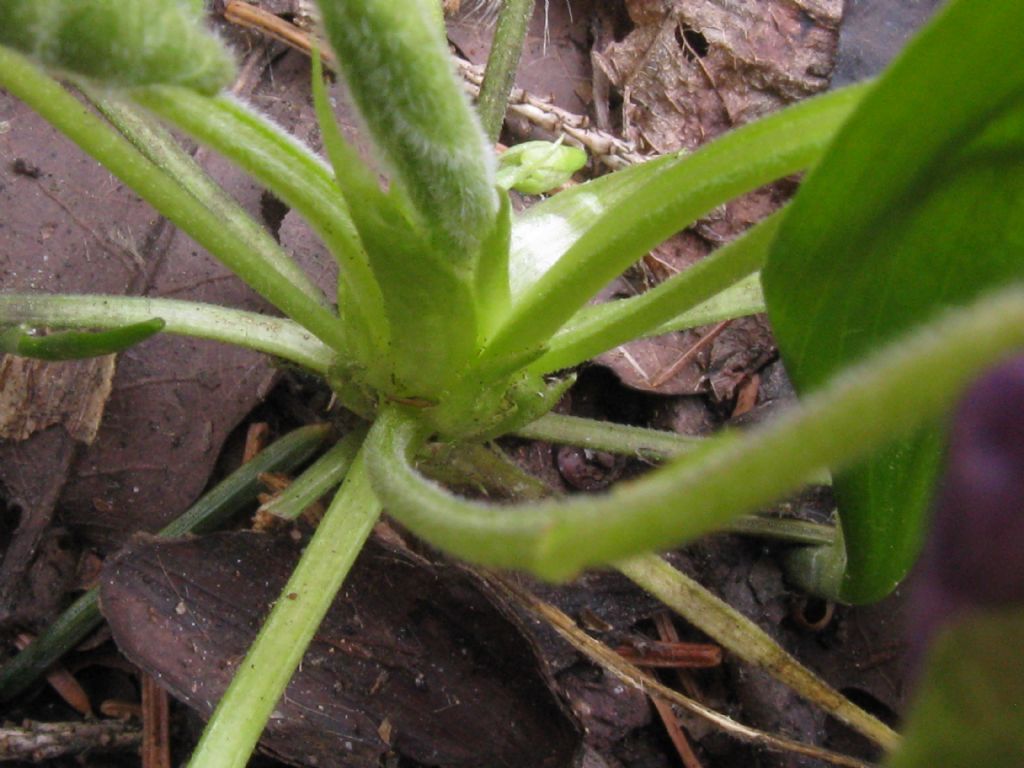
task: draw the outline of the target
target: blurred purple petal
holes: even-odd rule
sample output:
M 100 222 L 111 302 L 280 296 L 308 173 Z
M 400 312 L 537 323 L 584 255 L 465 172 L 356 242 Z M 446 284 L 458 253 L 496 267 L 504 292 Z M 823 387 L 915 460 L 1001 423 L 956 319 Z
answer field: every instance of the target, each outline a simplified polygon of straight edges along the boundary
M 971 609 L 1024 604 L 1024 355 L 995 368 L 973 384 L 958 407 L 951 432 L 945 472 L 941 482 L 930 538 L 924 553 L 913 598 L 911 643 L 913 658 L 918 659 L 933 634 L 954 617 Z

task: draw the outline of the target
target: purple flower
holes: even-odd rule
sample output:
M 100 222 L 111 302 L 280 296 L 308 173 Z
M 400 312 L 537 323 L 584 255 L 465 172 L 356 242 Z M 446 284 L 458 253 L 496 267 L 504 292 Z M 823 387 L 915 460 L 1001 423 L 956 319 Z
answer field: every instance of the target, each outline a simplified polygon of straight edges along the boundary
M 944 475 L 939 488 L 930 538 L 921 562 L 910 606 L 912 659 L 917 661 L 933 635 L 951 620 L 971 610 L 1024 604 L 1024 355 L 999 366 L 980 378 L 968 391 L 959 406 L 952 427 Z

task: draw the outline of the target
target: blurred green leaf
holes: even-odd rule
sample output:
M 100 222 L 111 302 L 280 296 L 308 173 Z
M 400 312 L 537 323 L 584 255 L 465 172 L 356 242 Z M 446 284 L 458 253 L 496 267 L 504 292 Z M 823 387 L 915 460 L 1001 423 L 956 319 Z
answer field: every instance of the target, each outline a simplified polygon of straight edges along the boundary
M 4 0 L 0 5 L 0 43 L 30 55 L 47 68 L 87 77 L 97 82 L 122 87 L 157 84 L 175 84 L 213 95 L 231 83 L 235 69 L 232 56 L 221 41 L 203 28 L 203 3 L 190 0 Z
M 887 768 L 1014 768 L 1024 765 L 1024 661 L 1019 650 L 1020 639 L 1024 634 L 1024 610 L 1018 609 L 969 614 L 940 633 L 928 656 L 925 672 L 906 726 L 904 742 L 885 764 Z
M 768 308 L 786 366 L 799 390 L 813 390 L 843 368 L 948 307 L 964 304 L 992 287 L 1024 278 L 1024 70 L 1020 58 L 1024 45 L 1024 5 L 1018 0 L 959 0 L 950 4 L 905 51 L 839 132 L 830 150 L 805 182 L 777 236 L 762 276 Z M 942 448 L 942 430 L 936 425 L 903 440 L 836 478 L 835 486 L 847 550 L 847 569 L 838 596 L 848 602 L 879 600 L 897 585 L 917 556 Z

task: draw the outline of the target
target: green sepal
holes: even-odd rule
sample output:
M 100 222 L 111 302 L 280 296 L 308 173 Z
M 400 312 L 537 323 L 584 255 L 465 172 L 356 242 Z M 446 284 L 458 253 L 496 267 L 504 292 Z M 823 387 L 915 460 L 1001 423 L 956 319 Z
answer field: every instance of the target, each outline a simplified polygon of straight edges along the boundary
M 183 0 L 4 0 L 0 5 L 0 43 L 30 55 L 46 67 L 73 76 L 83 76 L 95 82 L 120 87 L 160 84 L 174 84 L 212 95 L 231 83 L 235 73 L 233 58 L 222 41 L 204 28 L 202 3 Z
M 515 431 L 532 422 L 552 409 L 575 381 L 575 374 L 548 381 L 539 375 L 521 373 L 516 376 L 487 384 L 469 377 L 463 379 L 458 389 L 448 392 L 442 402 L 416 404 L 410 409 L 430 432 L 442 440 L 465 442 L 484 442 Z M 411 403 L 399 402 L 404 406 Z
M 0 333 L 0 352 L 47 361 L 62 361 L 101 356 L 120 352 L 147 339 L 164 329 L 165 323 L 160 317 L 104 331 L 63 331 L 41 336 L 31 334 L 25 327 L 17 326 Z

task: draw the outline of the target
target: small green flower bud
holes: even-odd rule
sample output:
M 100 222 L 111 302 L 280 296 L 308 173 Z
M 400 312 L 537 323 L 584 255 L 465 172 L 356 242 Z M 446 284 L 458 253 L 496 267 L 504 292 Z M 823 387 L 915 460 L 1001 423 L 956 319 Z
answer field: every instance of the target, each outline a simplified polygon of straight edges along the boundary
M 556 188 L 567 182 L 575 172 L 582 168 L 587 162 L 587 155 L 582 149 L 562 144 L 560 139 L 558 142 L 533 141 L 520 144 L 510 148 L 500 156 L 497 177 L 497 184 L 506 190 L 513 189 L 526 194 L 540 194 Z

